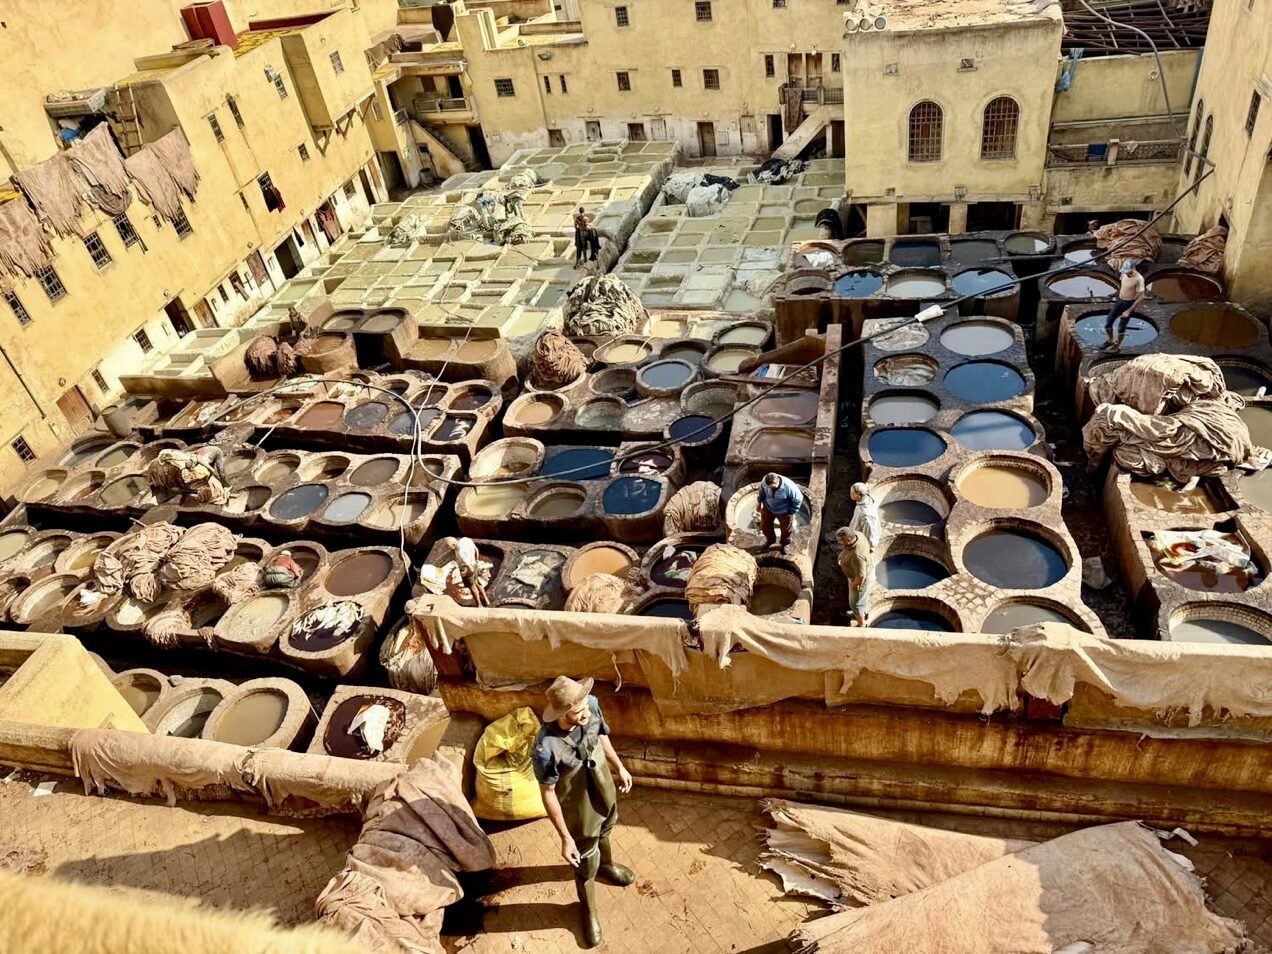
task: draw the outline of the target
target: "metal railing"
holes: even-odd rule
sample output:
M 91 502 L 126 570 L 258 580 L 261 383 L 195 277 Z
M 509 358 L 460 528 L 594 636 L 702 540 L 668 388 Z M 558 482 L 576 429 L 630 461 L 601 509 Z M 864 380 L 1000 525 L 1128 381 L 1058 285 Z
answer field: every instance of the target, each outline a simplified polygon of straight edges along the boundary
M 1112 139 L 1098 142 L 1058 144 L 1047 144 L 1047 167 L 1098 165 L 1110 166 L 1124 164 L 1177 163 L 1182 156 L 1184 143 L 1182 139 L 1151 140 L 1127 140 Z
M 831 88 L 820 86 L 807 86 L 800 88 L 802 102 L 807 105 L 843 104 L 843 88 Z
M 455 111 L 468 111 L 471 107 L 466 97 L 449 98 L 431 97 L 418 97 L 414 104 L 417 113 L 421 112 L 425 113 Z

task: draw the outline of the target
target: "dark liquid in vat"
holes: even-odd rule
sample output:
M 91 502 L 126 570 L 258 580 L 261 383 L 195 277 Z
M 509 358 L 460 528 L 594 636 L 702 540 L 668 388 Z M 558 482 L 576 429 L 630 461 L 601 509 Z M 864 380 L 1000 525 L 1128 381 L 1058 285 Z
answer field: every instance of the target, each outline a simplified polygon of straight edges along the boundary
M 672 439 L 694 443 L 699 443 L 711 440 L 719 431 L 719 426 L 715 419 L 701 415 L 689 415 L 678 419 L 669 426 L 669 434 Z
M 607 514 L 632 514 L 647 513 L 657 505 L 661 492 L 662 485 L 658 482 L 644 478 L 627 476 L 618 478 L 609 484 L 602 497 L 603 508 Z
M 950 433 L 964 447 L 970 450 L 1021 450 L 1031 446 L 1036 436 L 1031 427 L 1019 419 L 1006 413 L 991 411 L 981 411 L 967 414 L 952 427 Z
M 351 409 L 345 416 L 345 423 L 351 430 L 369 430 L 381 424 L 389 413 L 389 406 L 381 402 L 368 402 Z
M 326 579 L 325 588 L 335 596 L 354 596 L 371 590 L 387 579 L 393 569 L 393 562 L 390 557 L 383 553 L 373 551 L 356 554 L 343 559 L 333 567 Z
M 1102 346 L 1108 339 L 1106 331 L 1106 318 L 1102 315 L 1088 315 L 1075 322 L 1075 331 L 1080 339 L 1088 345 Z M 1133 316 L 1127 325 L 1122 347 L 1133 348 L 1152 342 L 1158 335 L 1158 331 L 1152 323 L 1138 316 Z M 1117 324 L 1113 330 L 1116 336 Z
M 289 490 L 278 496 L 270 506 L 270 514 L 277 519 L 286 520 L 297 519 L 313 512 L 326 500 L 329 494 L 329 488 L 322 484 L 303 484 Z
M 901 609 L 890 611 L 869 622 L 868 626 L 876 628 L 927 631 L 936 632 L 954 632 L 953 627 L 945 618 L 936 613 L 917 609 Z
M 941 251 L 939 243 L 931 241 L 895 241 L 890 254 L 890 260 L 893 264 L 901 266 L 930 266 L 939 264 L 941 260 Z
M 860 271 L 846 273 L 834 282 L 833 291 L 838 297 L 853 298 L 863 298 L 877 293 L 883 286 L 884 281 L 882 275 L 876 272 L 868 271 Z
M 389 709 L 390 715 L 384 735 L 384 749 L 388 750 L 400 735 L 404 724 L 406 712 L 404 704 L 399 700 L 384 696 L 363 695 L 349 698 L 338 705 L 329 721 L 323 737 L 323 746 L 328 755 L 365 760 L 373 758 L 378 754 L 369 749 L 360 733 L 350 733 L 349 728 L 350 724 L 360 711 L 377 703 Z
M 1064 558 L 1054 546 L 1038 537 L 1014 530 L 993 530 L 974 538 L 964 549 L 964 563 L 973 576 L 993 586 L 1008 589 L 1038 589 L 1053 585 L 1064 577 L 1068 569 Z
M 929 505 L 918 500 L 897 500 L 884 503 L 880 508 L 882 521 L 897 525 L 908 526 L 927 526 L 939 523 L 942 519 L 938 511 Z
M 639 610 L 637 615 L 651 617 L 672 618 L 686 620 L 692 619 L 693 615 L 688 602 L 679 600 L 658 600 Z
M 1026 379 L 1010 365 L 992 361 L 972 361 L 954 367 L 945 375 L 944 384 L 954 395 L 966 401 L 977 404 L 994 403 L 1022 395 L 1026 388 Z
M 868 442 L 869 453 L 875 463 L 893 467 L 918 466 L 939 458 L 946 448 L 945 442 L 933 431 L 917 428 L 888 428 L 874 432 Z
M 540 477 L 563 477 L 573 480 L 583 480 L 600 479 L 607 477 L 614 457 L 614 451 L 596 448 L 571 448 L 550 453 L 545 459 L 539 474 Z
M 932 559 L 916 554 L 895 554 L 884 559 L 876 566 L 876 579 L 879 584 L 889 589 L 923 589 L 949 577 L 949 572 L 943 565 Z

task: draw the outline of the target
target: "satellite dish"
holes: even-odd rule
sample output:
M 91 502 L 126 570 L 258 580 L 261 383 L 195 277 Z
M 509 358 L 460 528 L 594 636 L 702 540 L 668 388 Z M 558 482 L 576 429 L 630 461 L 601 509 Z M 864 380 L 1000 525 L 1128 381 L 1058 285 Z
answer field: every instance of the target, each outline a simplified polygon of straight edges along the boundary
M 887 18 L 881 15 L 876 17 L 875 16 L 873 23 L 874 29 L 882 31 L 887 27 Z

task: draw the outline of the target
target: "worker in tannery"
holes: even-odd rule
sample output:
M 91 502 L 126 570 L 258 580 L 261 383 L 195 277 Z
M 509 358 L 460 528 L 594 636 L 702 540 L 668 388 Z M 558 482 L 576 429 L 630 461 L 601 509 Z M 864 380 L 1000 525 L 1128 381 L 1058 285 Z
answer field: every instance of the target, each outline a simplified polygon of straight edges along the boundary
M 627 887 L 636 879 L 632 870 L 614 861 L 609 837 L 617 821 L 617 794 L 630 792 L 633 781 L 609 739 L 609 729 L 596 698 L 590 694 L 594 681 L 590 677 L 581 682 L 559 675 L 546 692 L 548 704 L 543 713 L 543 724 L 535 739 L 532 760 L 547 814 L 561 839 L 561 855 L 574 869 L 585 938 L 591 948 L 601 944 L 602 935 L 595 895 L 595 881 L 598 877 L 610 884 Z
M 850 625 L 856 627 L 865 626 L 868 600 L 873 576 L 873 563 L 871 546 L 865 534 L 845 526 L 836 531 L 836 538 L 842 548 L 838 556 L 838 563 L 849 584 L 849 607 L 852 618 Z
M 878 504 L 865 482 L 855 482 L 850 489 L 850 496 L 855 505 L 853 515 L 848 525 L 849 529 L 863 532 L 872 550 L 878 546 L 880 538 L 881 524 Z
M 757 511 L 762 534 L 769 549 L 784 548 L 790 546 L 792 525 L 795 516 L 804 504 L 803 492 L 793 481 L 774 472 L 768 472 L 761 482 L 757 498 Z M 781 544 L 777 538 L 777 530 L 781 535 Z
M 1145 278 L 1137 271 L 1137 263 L 1133 260 L 1126 260 L 1120 267 L 1120 283 L 1118 297 L 1106 319 L 1105 331 L 1107 339 L 1100 350 L 1119 351 L 1123 343 L 1128 326 L 1135 312 L 1143 302 L 1146 295 Z M 1115 339 L 1114 330 L 1115 324 L 1117 326 Z

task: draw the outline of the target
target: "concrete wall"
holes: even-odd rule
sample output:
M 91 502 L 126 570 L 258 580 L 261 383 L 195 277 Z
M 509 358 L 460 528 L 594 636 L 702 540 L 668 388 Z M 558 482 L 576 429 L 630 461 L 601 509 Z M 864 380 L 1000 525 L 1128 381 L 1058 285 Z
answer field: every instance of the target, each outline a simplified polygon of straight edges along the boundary
M 1196 103 L 1205 104 L 1200 127 L 1212 116 L 1215 124 L 1208 157 L 1215 165 L 1215 174 L 1178 207 L 1177 218 L 1183 229 L 1198 230 L 1213 226 L 1224 216 L 1229 224 L 1226 265 L 1230 296 L 1262 312 L 1272 310 L 1272 269 L 1267 268 L 1272 252 L 1272 182 L 1267 159 L 1272 141 L 1272 21 L 1272 10 L 1266 2 L 1249 5 L 1242 0 L 1220 0 L 1214 6 L 1189 131 L 1197 124 Z M 1262 103 L 1252 134 L 1245 129 L 1253 91 L 1261 91 Z M 1191 174 L 1181 171 L 1180 190 L 1192 184 L 1196 171 L 1195 164 Z
M 1094 56 L 1080 60 L 1068 90 L 1055 93 L 1052 122 L 1059 123 L 1130 117 L 1166 115 L 1166 106 L 1156 62 L 1151 55 Z M 1185 126 L 1190 96 L 1201 56 L 1201 50 L 1168 50 L 1161 53 L 1172 110 L 1178 115 L 1180 130 Z M 1055 75 L 1063 71 L 1063 62 Z
M 0 722 L 14 722 L 37 726 L 71 728 L 112 728 L 148 734 L 148 729 L 77 639 L 72 636 L 6 633 L 0 635 L 0 668 L 12 670 L 12 674 L 0 688 Z

